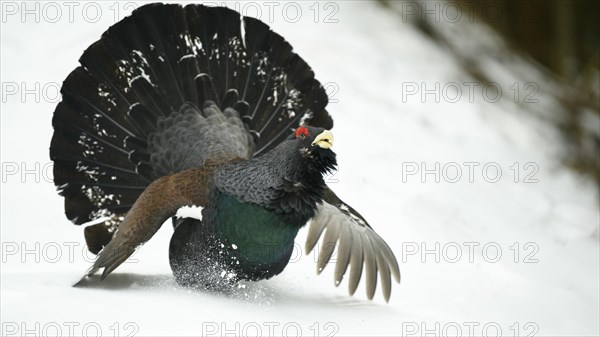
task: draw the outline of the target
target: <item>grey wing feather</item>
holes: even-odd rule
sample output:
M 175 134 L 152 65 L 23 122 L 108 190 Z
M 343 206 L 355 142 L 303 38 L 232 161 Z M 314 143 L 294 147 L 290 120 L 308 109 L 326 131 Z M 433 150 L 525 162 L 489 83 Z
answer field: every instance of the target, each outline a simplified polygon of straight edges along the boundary
M 363 266 L 363 253 L 361 237 L 357 235 L 354 239 L 354 243 L 352 246 L 352 251 L 350 257 L 350 267 L 349 285 L 349 290 L 350 296 L 354 294 L 357 288 L 361 278 Z
M 400 273 L 398 263 L 392 251 L 382 238 L 373 230 L 359 213 L 342 202 L 329 189 L 324 200 L 318 207 L 315 217 L 311 220 L 306 245 L 307 254 L 314 249 L 319 239 L 323 237 L 322 246 L 317 265 L 317 272 L 320 273 L 329 261 L 336 246 L 338 247 L 338 256 L 335 269 L 334 278 L 336 286 L 340 284 L 350 265 L 349 286 L 349 294 L 354 294 L 364 270 L 366 280 L 367 298 L 372 299 L 376 289 L 378 271 L 384 299 L 388 302 L 391 294 L 391 275 L 399 284 L 400 280 Z

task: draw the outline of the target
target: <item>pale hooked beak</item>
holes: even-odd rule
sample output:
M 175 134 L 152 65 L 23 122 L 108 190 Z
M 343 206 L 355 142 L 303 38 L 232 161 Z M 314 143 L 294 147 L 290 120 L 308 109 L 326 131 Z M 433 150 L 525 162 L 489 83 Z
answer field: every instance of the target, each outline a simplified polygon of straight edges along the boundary
M 325 130 L 316 137 L 312 144 L 314 146 L 316 145 L 320 147 L 325 149 L 329 149 L 333 146 L 333 142 L 334 140 L 332 132 L 328 130 Z

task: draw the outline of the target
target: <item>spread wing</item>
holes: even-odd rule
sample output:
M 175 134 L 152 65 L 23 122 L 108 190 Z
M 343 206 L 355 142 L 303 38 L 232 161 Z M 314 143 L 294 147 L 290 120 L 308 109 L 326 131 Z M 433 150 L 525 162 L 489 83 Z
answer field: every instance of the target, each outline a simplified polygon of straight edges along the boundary
M 325 196 L 323 203 L 319 205 L 315 217 L 311 220 L 306 245 L 307 254 L 312 251 L 321 237 L 323 237 L 317 264 L 317 273 L 321 272 L 330 260 L 336 247 L 338 253 L 334 276 L 336 287 L 340 284 L 350 266 L 349 284 L 349 293 L 354 295 L 364 270 L 366 282 L 366 291 L 369 299 L 373 299 L 377 284 L 377 271 L 379 273 L 382 290 L 385 300 L 389 301 L 391 293 L 391 274 L 399 284 L 400 280 L 400 273 L 397 261 L 391 249 L 381 237 L 376 233 L 359 213 L 339 199 L 329 188 Z
M 208 185 L 215 168 L 218 167 L 218 163 L 208 163 L 202 167 L 182 171 L 172 175 L 162 177 L 152 182 L 144 191 L 127 214 L 110 241 L 99 253 L 93 265 L 86 273 L 82 279 L 93 274 L 100 269 L 104 268 L 101 278 L 103 279 L 134 253 L 135 249 L 150 239 L 158 230 L 166 220 L 175 215 L 178 209 L 183 206 L 198 205 L 206 205 L 208 198 Z

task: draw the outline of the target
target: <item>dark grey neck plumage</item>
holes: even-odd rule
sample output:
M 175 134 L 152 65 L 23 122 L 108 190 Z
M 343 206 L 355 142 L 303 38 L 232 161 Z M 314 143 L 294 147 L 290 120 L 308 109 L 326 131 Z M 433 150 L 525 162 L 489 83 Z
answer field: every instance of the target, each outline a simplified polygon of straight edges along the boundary
M 335 168 L 335 154 L 329 150 L 317 149 L 313 151 L 300 147 L 292 140 L 288 140 L 262 156 L 246 161 L 232 163 L 223 166 L 218 169 L 214 176 L 215 187 L 222 192 L 232 195 L 244 202 L 253 203 L 287 216 L 291 217 L 291 220 L 302 225 L 314 215 L 317 204 L 322 201 L 326 186 L 323 179 L 323 174 Z

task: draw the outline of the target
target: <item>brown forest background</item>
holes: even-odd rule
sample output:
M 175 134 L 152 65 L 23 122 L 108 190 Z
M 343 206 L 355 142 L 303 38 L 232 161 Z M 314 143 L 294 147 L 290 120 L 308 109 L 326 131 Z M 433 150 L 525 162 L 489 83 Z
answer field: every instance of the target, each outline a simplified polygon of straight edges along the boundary
M 479 1 L 455 0 L 450 1 L 477 17 L 477 21 L 486 23 L 501 35 L 514 50 L 529 57 L 548 71 L 564 90 L 558 98 L 566 114 L 557 118 L 556 126 L 563 136 L 565 151 L 564 163 L 583 174 L 593 179 L 600 188 L 600 37 L 600 0 L 483 0 Z M 427 20 L 422 20 L 416 25 L 434 38 L 439 39 Z M 389 8 L 397 7 L 394 0 L 380 0 L 381 4 Z M 591 120 L 584 115 L 584 111 L 591 111 L 595 118 L 591 121 L 599 125 L 587 125 Z M 486 15 L 482 8 L 494 11 L 500 11 L 501 15 L 497 12 Z M 481 74 L 472 74 L 477 78 Z

